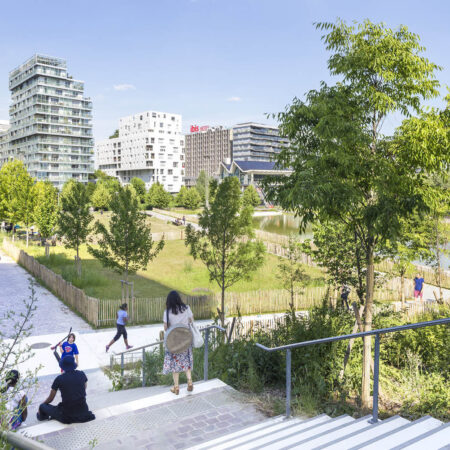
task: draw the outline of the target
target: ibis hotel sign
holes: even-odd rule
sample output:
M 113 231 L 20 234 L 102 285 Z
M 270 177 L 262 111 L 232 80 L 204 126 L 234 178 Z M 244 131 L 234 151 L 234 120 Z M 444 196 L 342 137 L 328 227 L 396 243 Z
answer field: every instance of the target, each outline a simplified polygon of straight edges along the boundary
M 193 133 L 207 131 L 209 128 L 209 126 L 205 126 L 191 125 L 190 128 L 190 132 Z

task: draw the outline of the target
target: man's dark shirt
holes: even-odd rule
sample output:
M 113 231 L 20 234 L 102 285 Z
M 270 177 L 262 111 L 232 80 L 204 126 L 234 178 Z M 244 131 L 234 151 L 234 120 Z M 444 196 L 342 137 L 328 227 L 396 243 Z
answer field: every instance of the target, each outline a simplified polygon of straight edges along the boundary
M 85 383 L 87 382 L 87 378 L 83 371 L 74 370 L 66 372 L 56 377 L 51 387 L 54 390 L 60 390 L 62 399 L 62 403 L 57 407 L 61 408 L 64 415 L 67 419 L 84 421 L 83 420 L 89 412 L 88 406 L 86 402 L 86 396 Z

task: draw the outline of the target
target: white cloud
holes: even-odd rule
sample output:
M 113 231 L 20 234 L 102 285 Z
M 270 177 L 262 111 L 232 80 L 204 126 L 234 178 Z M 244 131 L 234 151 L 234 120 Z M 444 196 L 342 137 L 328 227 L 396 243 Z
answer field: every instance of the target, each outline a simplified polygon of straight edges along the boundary
M 134 85 L 130 84 L 119 84 L 113 86 L 114 90 L 119 91 L 135 90 L 136 88 Z
M 240 102 L 242 99 L 240 97 L 234 96 L 229 98 L 226 100 L 229 102 Z

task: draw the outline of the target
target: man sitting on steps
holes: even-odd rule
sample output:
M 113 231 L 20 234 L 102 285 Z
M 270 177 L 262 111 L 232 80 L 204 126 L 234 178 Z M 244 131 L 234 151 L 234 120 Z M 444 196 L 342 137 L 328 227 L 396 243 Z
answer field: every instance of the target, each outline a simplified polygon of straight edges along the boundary
M 37 420 L 49 420 L 54 419 L 66 424 L 87 422 L 95 419 L 95 415 L 90 411 L 86 402 L 86 394 L 87 378 L 84 372 L 76 370 L 76 364 L 73 356 L 69 355 L 61 359 L 59 364 L 64 373 L 56 377 L 51 387 L 51 391 L 48 397 L 39 407 L 39 411 L 37 414 Z M 62 402 L 55 406 L 50 404 L 54 399 L 58 388 L 61 392 Z

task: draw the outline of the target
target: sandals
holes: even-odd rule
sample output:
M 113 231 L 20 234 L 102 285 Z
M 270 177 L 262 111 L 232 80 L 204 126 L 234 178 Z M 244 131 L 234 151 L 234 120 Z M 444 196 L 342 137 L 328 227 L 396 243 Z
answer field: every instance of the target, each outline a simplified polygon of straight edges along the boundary
M 187 391 L 190 392 L 192 392 L 194 388 L 192 381 L 188 381 L 187 387 Z
M 173 386 L 170 390 L 173 394 L 178 395 L 179 395 L 179 386 Z

